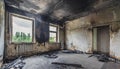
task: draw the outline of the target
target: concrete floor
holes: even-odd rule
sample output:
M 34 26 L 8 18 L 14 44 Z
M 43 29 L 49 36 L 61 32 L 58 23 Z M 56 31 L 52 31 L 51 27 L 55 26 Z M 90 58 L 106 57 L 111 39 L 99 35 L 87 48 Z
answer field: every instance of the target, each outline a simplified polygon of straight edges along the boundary
M 61 53 L 57 54 L 58 56 L 59 57 L 55 59 L 51 58 L 48 58 L 44 57 L 44 55 L 37 56 L 33 56 L 25 59 L 24 62 L 25 60 L 26 64 L 23 69 L 120 69 L 120 64 L 115 63 L 111 62 L 106 63 L 102 62 L 99 62 L 96 57 L 92 57 L 88 58 L 89 55 L 85 54 L 70 54 Z M 69 63 L 81 64 L 84 68 L 72 67 L 73 66 L 58 65 L 51 64 L 52 62 L 56 62 Z

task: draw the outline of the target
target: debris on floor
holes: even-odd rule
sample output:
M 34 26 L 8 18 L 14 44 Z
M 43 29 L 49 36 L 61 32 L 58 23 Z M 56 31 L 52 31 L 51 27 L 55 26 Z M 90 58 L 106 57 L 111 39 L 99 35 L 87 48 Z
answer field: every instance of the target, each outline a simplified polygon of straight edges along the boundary
M 26 63 L 24 67 L 22 68 L 24 69 L 120 69 L 119 64 L 120 66 L 120 64 L 116 63 L 113 62 L 111 63 L 113 64 L 108 64 L 112 62 L 107 62 L 108 63 L 106 63 L 98 61 L 95 57 L 88 58 L 88 56 L 91 54 L 76 54 L 72 53 L 70 54 L 64 53 L 58 52 L 60 53 L 57 53 L 58 58 L 54 59 L 50 59 L 45 57 L 46 54 L 34 56 L 29 57 L 24 59 L 25 64 Z M 111 66 L 113 65 L 114 68 L 109 67 L 109 65 Z M 117 68 L 116 67 L 117 64 Z M 82 67 L 84 68 L 81 68 Z
M 108 59 L 105 60 L 105 61 L 102 59 L 105 59 L 104 56 L 105 58 L 105 55 L 99 54 L 91 54 L 93 55 L 87 54 L 77 54 L 73 53 L 69 54 L 65 53 L 61 53 L 61 51 L 57 52 L 59 53 L 53 52 L 54 53 L 49 53 L 41 55 L 33 56 L 26 58 L 24 58 L 24 61 L 22 57 L 20 57 L 14 61 L 10 63 L 9 62 L 6 66 L 5 64 L 2 69 L 111 69 L 111 67 L 107 66 L 110 65 L 114 65 L 114 67 L 117 65 L 117 68 L 112 68 L 113 69 L 119 69 L 119 66 L 120 64 L 113 62 L 111 63 L 113 64 L 108 64 L 112 62 L 111 61 L 107 61 L 109 62 L 106 61 Z M 57 56 L 57 58 L 54 57 L 54 59 L 53 56 Z M 97 60 L 99 57 L 99 61 Z M 92 58 L 87 58 L 90 57 Z M 95 58 L 98 57 L 97 59 Z M 106 62 L 107 62 L 108 63 L 104 63 Z M 53 59 L 51 59 L 52 57 Z
M 50 58 L 57 58 L 58 56 L 54 54 L 48 54 L 43 57 Z
M 22 69 L 26 63 L 22 61 L 24 60 L 22 59 L 24 58 L 20 57 L 19 58 L 10 63 L 3 65 L 2 69 Z
M 84 67 L 80 64 L 76 64 L 66 63 L 55 62 L 52 62 L 52 64 L 61 65 L 70 66 L 82 68 Z
M 44 57 L 49 58 L 57 58 L 58 56 L 57 57 L 58 52 L 49 52 L 51 53 L 47 53 Z
M 99 61 L 106 62 L 110 61 L 108 56 L 104 54 L 101 54 L 98 58 Z
M 99 60 L 97 61 L 106 62 L 115 62 L 120 63 L 120 61 L 109 56 L 105 54 L 93 54 L 89 56 L 89 58 L 94 56 L 95 57 Z
M 71 53 L 80 54 L 84 54 L 84 52 L 77 50 L 62 50 L 62 53 Z
M 88 57 L 93 57 L 93 56 L 97 58 L 99 60 L 97 61 L 105 62 L 109 62 L 110 60 L 109 61 L 109 56 L 108 56 L 104 54 L 93 54 Z

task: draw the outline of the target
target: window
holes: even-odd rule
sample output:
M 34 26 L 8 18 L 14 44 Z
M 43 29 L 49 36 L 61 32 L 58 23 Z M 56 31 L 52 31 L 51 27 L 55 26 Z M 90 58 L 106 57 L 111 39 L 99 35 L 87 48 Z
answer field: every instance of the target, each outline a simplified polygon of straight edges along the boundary
M 11 21 L 10 27 L 11 25 L 10 29 L 11 27 L 11 42 L 14 43 L 21 43 L 26 42 L 24 43 L 29 43 L 33 42 L 34 36 L 33 38 L 34 34 L 34 20 L 23 16 L 18 15 L 20 16 L 12 14 L 10 15 L 11 19 L 10 17 Z
M 58 27 L 56 26 L 50 25 L 49 30 L 50 28 L 50 35 L 49 42 L 57 42 L 58 37 L 57 33 L 58 35 Z

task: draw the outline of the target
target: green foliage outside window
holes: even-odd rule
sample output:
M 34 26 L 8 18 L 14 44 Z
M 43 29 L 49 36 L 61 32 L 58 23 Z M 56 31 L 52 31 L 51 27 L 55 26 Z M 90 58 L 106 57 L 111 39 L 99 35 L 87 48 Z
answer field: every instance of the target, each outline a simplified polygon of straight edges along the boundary
M 20 42 L 18 43 L 23 42 L 32 42 L 32 36 L 31 38 L 30 33 L 24 34 L 26 33 L 20 32 L 16 32 L 15 36 L 12 36 L 12 42 Z
M 56 38 L 54 37 L 50 37 L 49 42 L 56 42 Z

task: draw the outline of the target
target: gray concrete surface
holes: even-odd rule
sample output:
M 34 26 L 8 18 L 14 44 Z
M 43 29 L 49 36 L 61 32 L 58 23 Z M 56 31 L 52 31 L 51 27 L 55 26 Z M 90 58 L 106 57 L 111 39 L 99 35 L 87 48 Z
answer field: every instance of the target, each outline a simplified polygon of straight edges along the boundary
M 120 64 L 112 63 L 113 62 L 108 63 L 100 62 L 96 59 L 98 58 L 92 57 L 88 58 L 89 55 L 83 54 L 70 54 L 61 53 L 57 54 L 58 56 L 59 57 L 55 59 L 51 58 L 47 58 L 43 56 L 45 55 L 38 56 L 34 56 L 27 58 L 24 60 L 26 63 L 26 64 L 23 69 L 119 69 Z M 70 63 L 80 64 L 85 68 L 79 68 L 70 66 L 60 65 L 55 65 L 50 63 L 55 62 Z

